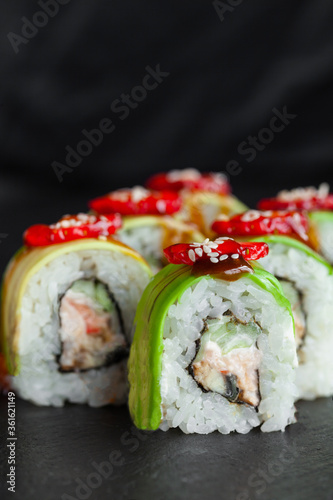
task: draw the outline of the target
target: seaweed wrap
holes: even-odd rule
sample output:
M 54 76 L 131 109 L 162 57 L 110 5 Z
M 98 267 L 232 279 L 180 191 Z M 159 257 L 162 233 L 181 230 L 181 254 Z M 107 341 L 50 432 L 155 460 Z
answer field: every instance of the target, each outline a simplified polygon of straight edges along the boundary
M 179 212 L 182 206 L 182 201 L 178 193 L 167 191 L 152 191 L 139 186 L 129 189 L 121 189 L 90 201 L 89 206 L 94 212 L 99 214 L 120 213 L 123 218 L 123 226 L 117 233 L 116 237 L 121 241 L 139 252 L 145 258 L 152 268 L 153 272 L 157 272 L 167 264 L 163 252 L 164 248 L 180 241 L 188 242 L 195 241 L 202 241 L 206 238 L 201 234 L 195 224 L 176 219 L 173 215 Z
M 266 210 L 306 210 L 308 213 L 309 221 L 317 241 L 316 250 L 320 253 L 333 265 L 333 194 L 330 194 L 328 184 L 323 183 L 318 189 L 313 187 L 303 188 L 299 188 L 289 191 L 283 191 L 278 194 L 276 198 L 262 199 L 258 205 L 259 209 Z
M 261 211 L 253 210 L 226 220 L 218 220 L 212 226 L 218 235 L 226 235 L 240 239 L 244 238 L 266 242 L 269 246 L 269 254 L 260 261 L 264 268 L 277 277 L 284 292 L 291 304 L 295 323 L 295 331 L 299 364 L 296 373 L 296 380 L 300 398 L 311 399 L 322 396 L 326 397 L 333 394 L 333 366 L 332 362 L 333 344 L 332 326 L 333 322 L 333 285 L 332 268 L 328 262 L 313 249 L 316 244 L 307 215 L 301 212 Z
M 129 362 L 129 378 L 130 384 L 129 407 L 132 418 L 137 428 L 152 430 L 178 427 L 185 433 L 207 434 L 216 430 L 224 434 L 234 431 L 245 434 L 258 425 L 265 432 L 284 430 L 288 424 L 295 422 L 294 404 L 296 389 L 294 378 L 297 361 L 293 319 L 290 306 L 277 280 L 253 261 L 268 254 L 268 246 L 264 243 L 239 244 L 230 238 L 220 238 L 214 241 L 205 240 L 203 244 L 178 244 L 165 249 L 165 254 L 171 263 L 157 274 L 147 287 L 139 304 L 135 320 L 136 326 Z
M 11 387 L 23 398 L 40 405 L 62 406 L 65 401 L 100 406 L 108 403 L 121 404 L 126 402 L 128 390 L 126 365 L 131 341 L 132 324 L 139 299 L 151 276 L 149 267 L 139 254 L 110 236 L 122 225 L 120 215 L 98 216 L 79 214 L 75 216 L 66 216 L 51 226 L 38 224 L 29 228 L 24 235 L 25 246 L 14 256 L 8 266 L 3 279 L 1 321 L 1 349 L 5 357 Z
M 212 237 L 211 225 L 216 218 L 221 213 L 231 215 L 245 211 L 247 208 L 241 201 L 231 194 L 231 188 L 225 175 L 221 173 L 211 172 L 202 173 L 195 169 L 185 169 L 181 170 L 173 170 L 169 172 L 156 174 L 149 179 L 146 184 L 149 189 L 167 190 L 179 192 L 183 202 L 182 209 L 174 216 L 184 221 L 189 221 L 195 223 L 206 237 Z

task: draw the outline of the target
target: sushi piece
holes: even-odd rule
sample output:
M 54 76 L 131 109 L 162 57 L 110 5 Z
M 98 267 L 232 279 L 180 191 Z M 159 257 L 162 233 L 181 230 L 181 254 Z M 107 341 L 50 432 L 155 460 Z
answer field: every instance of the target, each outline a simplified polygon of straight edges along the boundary
M 147 187 L 151 189 L 175 191 L 179 193 L 183 201 L 183 209 L 174 216 L 184 221 L 194 222 L 205 236 L 212 237 L 211 225 L 220 213 L 231 215 L 245 211 L 248 208 L 234 196 L 231 193 L 231 188 L 225 175 L 221 173 L 201 173 L 195 169 L 185 169 L 183 170 L 173 170 L 167 173 L 160 173 L 153 176 L 146 183 Z
M 333 194 L 329 194 L 329 186 L 324 183 L 317 189 L 313 187 L 295 189 L 290 191 L 283 191 L 278 194 L 276 198 L 263 199 L 258 205 L 259 209 L 264 210 L 305 210 L 308 212 L 309 220 L 317 239 L 317 250 L 333 265 Z
M 120 213 L 123 217 L 123 227 L 118 231 L 116 236 L 119 240 L 138 251 L 148 262 L 155 273 L 167 264 L 163 252 L 164 248 L 180 241 L 190 242 L 194 240 L 203 241 L 204 237 L 194 224 L 184 222 L 173 217 L 181 208 L 183 202 L 177 193 L 168 191 L 151 191 L 138 186 L 131 189 L 121 189 L 90 201 L 89 206 L 94 212 L 99 214 Z
M 241 239 L 245 237 L 254 241 L 265 241 L 269 246 L 270 252 L 261 262 L 265 269 L 277 277 L 292 307 L 295 323 L 295 328 L 299 365 L 296 375 L 296 380 L 299 391 L 299 398 L 312 399 L 322 396 L 329 396 L 333 394 L 333 365 L 331 360 L 333 351 L 333 335 L 332 331 L 333 317 L 333 274 L 331 265 L 312 248 L 317 244 L 311 235 L 308 217 L 300 212 L 278 212 L 267 211 L 261 212 L 253 210 L 226 220 L 218 220 L 213 224 L 213 228 L 217 234 Z
M 126 366 L 131 340 L 132 325 L 138 301 L 151 276 L 149 267 L 139 254 L 111 237 L 122 224 L 119 214 L 99 217 L 79 213 L 77 216 L 66 216 L 54 225 L 36 225 L 29 228 L 24 235 L 25 246 L 13 257 L 6 270 L 3 281 L 1 319 L 1 350 L 5 356 L 11 386 L 21 397 L 40 405 L 62 406 L 65 401 L 99 406 L 109 403 L 120 404 L 126 402 L 128 392 Z
M 265 243 L 248 243 L 240 244 L 229 238 L 220 238 L 214 241 L 207 240 L 203 243 L 179 244 L 165 249 L 165 254 L 171 263 L 156 275 L 146 289 L 139 304 L 135 320 L 136 326 L 129 362 L 129 378 L 130 384 L 129 407 L 132 418 L 137 428 L 152 430 L 179 427 L 183 432 L 207 434 L 216 430 L 224 434 L 234 431 L 245 434 L 258 425 L 265 432 L 284 430 L 288 424 L 295 422 L 294 402 L 296 391 L 294 379 L 297 362 L 293 320 L 290 305 L 276 279 L 253 261 L 267 255 L 268 247 Z

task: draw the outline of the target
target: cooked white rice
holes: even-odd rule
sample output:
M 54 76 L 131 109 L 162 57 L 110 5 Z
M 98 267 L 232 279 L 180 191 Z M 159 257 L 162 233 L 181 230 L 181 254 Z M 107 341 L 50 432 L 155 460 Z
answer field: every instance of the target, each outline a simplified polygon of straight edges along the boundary
M 269 271 L 279 277 L 285 278 L 293 282 L 295 287 L 303 296 L 303 302 L 306 315 L 306 331 L 303 344 L 298 351 L 299 359 L 299 365 L 296 375 L 296 380 L 301 398 L 312 399 L 321 396 L 328 396 L 333 394 L 333 365 L 332 361 L 333 345 L 333 278 L 330 274 L 327 267 L 302 251 L 282 244 L 270 244 L 270 251 L 268 256 L 261 260 L 262 265 Z
M 17 390 L 22 397 L 41 405 L 61 406 L 67 401 L 78 403 L 87 403 L 92 406 L 100 406 L 112 400 L 115 404 L 125 403 L 127 395 L 127 383 L 126 360 L 111 366 L 93 369 L 84 372 L 60 373 L 57 358 L 61 352 L 61 345 L 59 333 L 59 302 L 61 297 L 75 280 L 95 278 L 106 284 L 114 295 L 122 313 L 127 338 L 131 340 L 132 325 L 138 301 L 149 279 L 147 271 L 132 257 L 121 253 L 96 250 L 86 250 L 64 254 L 57 257 L 40 270 L 30 279 L 23 296 L 21 310 L 21 320 L 18 326 L 20 332 L 18 350 L 20 362 L 20 374 L 12 378 L 13 388 Z
M 151 267 L 154 273 L 159 271 L 162 267 L 161 262 L 163 246 L 163 228 L 161 225 L 153 224 L 151 225 L 141 225 L 118 231 L 117 235 L 118 239 L 141 254 L 147 261 Z
M 283 430 L 289 424 L 294 422 L 296 387 L 294 383 L 294 367 L 297 363 L 292 319 L 286 309 L 277 304 L 273 296 L 245 277 L 237 281 L 229 282 L 212 279 L 202 279 L 199 283 L 185 291 L 178 302 L 169 308 L 164 327 L 164 348 L 162 366 L 161 389 L 163 422 L 160 429 L 166 430 L 171 427 L 179 427 L 186 433 L 197 433 L 206 434 L 216 430 L 224 434 L 234 431 L 245 433 L 264 422 L 260 429 L 265 432 Z M 209 316 L 213 318 L 220 317 L 229 309 L 239 320 L 249 321 L 252 317 L 261 325 L 262 331 L 257 340 L 257 345 L 262 354 L 259 381 L 261 400 L 258 410 L 247 405 L 231 403 L 220 394 L 202 391 L 187 370 L 196 353 L 196 340 L 200 338 L 205 319 Z

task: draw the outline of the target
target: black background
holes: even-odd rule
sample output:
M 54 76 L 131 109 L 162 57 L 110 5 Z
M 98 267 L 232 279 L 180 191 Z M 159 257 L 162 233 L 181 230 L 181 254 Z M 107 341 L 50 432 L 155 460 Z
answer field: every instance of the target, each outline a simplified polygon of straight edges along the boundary
M 161 170 L 192 167 L 204 170 L 224 171 L 230 159 L 238 161 L 242 171 L 230 178 L 235 194 L 252 207 L 260 197 L 274 195 L 280 189 L 332 181 L 333 140 L 333 3 L 329 0 L 295 0 L 245 1 L 225 12 L 222 22 L 211 1 L 128 2 L 120 0 L 70 1 L 33 36 L 14 50 L 9 32 L 22 36 L 23 16 L 31 21 L 41 8 L 36 1 L 1 1 L 0 8 L 0 272 L 20 243 L 23 230 L 32 223 L 56 221 L 61 215 L 85 209 L 87 199 L 113 189 L 142 183 L 147 176 Z M 222 485 L 233 499 L 237 482 L 248 460 L 256 461 L 253 449 L 258 445 L 263 461 L 274 445 L 280 447 L 286 436 L 262 437 L 260 433 L 253 433 L 251 438 L 235 437 L 186 438 L 174 433 L 170 442 L 165 434 L 156 443 L 159 458 L 168 465 L 168 474 L 163 476 L 164 467 L 154 467 L 155 456 L 146 445 L 132 456 L 133 470 L 123 469 L 122 478 L 127 481 L 134 469 L 140 478 L 138 494 L 132 491 L 123 498 L 151 498 L 151 493 L 167 499 L 160 488 L 149 490 L 150 471 L 155 483 L 160 475 L 166 488 L 176 476 L 172 498 L 180 498 L 190 492 L 193 499 L 203 497 L 205 478 L 211 482 L 210 494 L 223 499 Z M 72 431 L 64 412 L 57 446 L 51 438 L 57 415 L 50 409 L 39 410 L 22 403 L 21 424 L 29 429 L 22 435 L 22 459 L 26 464 L 36 460 L 34 446 L 51 461 L 43 468 L 28 468 L 21 471 L 23 484 L 30 480 L 35 486 L 31 498 L 58 498 L 61 486 L 55 469 L 53 483 L 49 475 L 58 462 L 74 477 L 76 460 L 83 460 L 89 470 L 91 454 L 97 448 L 102 457 L 104 433 L 116 439 L 118 423 L 122 421 L 123 414 L 101 409 L 98 414 L 104 423 L 95 436 L 95 427 L 89 427 L 90 438 L 78 447 L 79 459 L 73 445 L 68 463 L 64 449 L 68 449 Z M 269 497 L 264 492 L 260 498 L 332 498 L 329 487 L 314 489 L 320 478 L 319 469 L 332 454 L 332 407 L 325 418 L 319 403 L 307 403 L 310 423 L 290 432 L 301 433 L 309 454 L 308 460 L 282 480 L 274 482 Z M 112 118 L 116 128 L 70 173 L 65 173 L 60 183 L 51 166 L 54 161 L 65 163 L 66 145 L 75 148 L 83 138 L 82 129 L 94 129 L 104 117 Z M 141 83 L 148 67 L 158 66 L 170 75 L 122 120 L 110 110 L 111 103 Z M 281 111 L 284 106 L 297 117 L 249 162 L 238 151 L 239 145 L 268 125 L 275 108 Z M 189 447 L 189 464 L 196 471 L 199 482 L 186 472 L 186 459 L 179 461 L 179 472 L 169 464 L 178 453 L 177 440 Z M 92 410 L 80 408 L 70 413 L 82 427 L 97 418 Z M 329 437 L 324 444 L 324 433 L 316 440 L 316 422 L 320 421 Z M 44 430 L 42 436 L 32 438 L 34 418 Z M 99 490 L 94 498 L 105 498 L 113 490 L 107 482 L 109 489 Z M 209 472 L 203 473 L 200 465 L 208 458 Z M 326 453 L 322 457 L 318 449 L 325 444 Z M 171 456 L 162 452 L 174 446 Z M 52 423 L 42 426 L 43 418 Z M 219 460 L 214 464 L 211 454 Z
M 275 194 L 279 189 L 332 181 L 333 140 L 333 5 L 330 0 L 304 1 L 242 1 L 219 16 L 212 2 L 200 1 L 137 2 L 97 0 L 93 2 L 73 0 L 59 7 L 59 12 L 24 43 L 13 42 L 13 36 L 23 36 L 26 20 L 33 22 L 41 8 L 37 2 L 21 1 L 0 4 L 0 144 L 1 166 L 0 189 L 0 233 L 9 234 L 5 246 L 3 238 L 0 249 L 5 261 L 20 243 L 20 236 L 27 225 L 39 222 L 54 222 L 63 214 L 85 209 L 87 199 L 113 189 L 142 183 L 152 173 L 173 168 L 195 167 L 204 170 L 225 171 L 229 160 L 237 160 L 242 171 L 230 178 L 235 193 L 252 207 L 261 196 Z M 70 173 L 65 173 L 60 183 L 51 165 L 55 161 L 65 163 L 66 146 L 76 147 L 83 138 L 82 131 L 96 128 L 101 119 L 111 118 L 116 128 Z M 148 67 L 157 67 L 170 74 L 123 120 L 109 108 L 112 103 L 141 83 Z M 272 108 L 282 111 L 284 106 L 297 117 L 248 163 L 248 156 L 238 152 L 239 145 L 268 125 L 273 115 Z

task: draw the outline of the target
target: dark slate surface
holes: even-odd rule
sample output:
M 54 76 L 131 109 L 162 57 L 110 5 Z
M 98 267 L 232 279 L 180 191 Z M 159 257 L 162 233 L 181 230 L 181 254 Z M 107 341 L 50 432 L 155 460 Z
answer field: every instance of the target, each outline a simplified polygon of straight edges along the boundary
M 17 400 L 17 487 L 15 495 L 4 491 L 0 498 L 14 498 L 25 500 L 88 499 L 147 500 L 151 499 L 200 500 L 207 498 L 237 500 L 333 500 L 333 401 L 329 398 L 311 402 L 298 402 L 298 423 L 288 428 L 285 433 L 275 433 L 265 434 L 255 430 L 246 435 L 231 434 L 226 436 L 215 433 L 207 436 L 185 435 L 179 431 L 144 433 L 133 429 L 126 407 L 93 409 L 85 406 L 68 405 L 63 408 L 37 407 L 21 400 Z M 0 399 L 1 431 L 1 444 L 6 442 L 6 397 Z M 7 472 L 7 451 L 1 451 L 2 480 Z M 105 479 L 95 469 L 103 463 Z
M 1 464 L 0 498 L 26 500 L 103 500 L 107 499 L 128 500 L 201 500 L 205 498 L 215 500 L 333 500 L 333 402 L 331 398 L 299 403 L 298 424 L 292 426 L 283 433 L 264 434 L 256 429 L 245 436 L 234 434 L 225 436 L 215 433 L 207 436 L 185 435 L 177 430 L 144 434 L 133 429 L 126 407 L 94 409 L 84 406 L 69 405 L 60 409 L 38 407 L 17 399 L 17 487 L 15 495 L 6 490 L 6 475 L 8 471 L 6 441 L 7 436 L 6 413 L 7 401 L 3 396 L 0 400 Z M 83 209 L 89 193 L 56 193 L 33 190 L 19 192 L 17 186 L 13 197 L 11 186 L 2 182 L 0 188 L 2 199 L 0 214 L 2 222 L 0 233 L 9 234 L 0 240 L 1 270 L 21 242 L 21 235 L 25 227 L 33 223 L 55 221 L 64 211 L 73 213 Z M 109 465 L 105 465 L 108 478 L 99 478 L 95 467 L 111 458 L 114 463 L 112 473 Z M 256 200 L 255 194 L 245 190 L 238 195 L 252 207 Z

